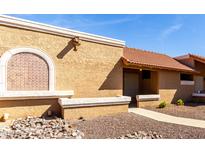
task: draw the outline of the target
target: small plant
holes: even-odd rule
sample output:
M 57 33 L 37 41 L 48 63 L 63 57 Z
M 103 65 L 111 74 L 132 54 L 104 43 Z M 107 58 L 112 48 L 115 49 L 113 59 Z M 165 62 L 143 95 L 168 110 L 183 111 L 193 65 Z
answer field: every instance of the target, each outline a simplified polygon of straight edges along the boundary
M 183 106 L 184 105 L 184 101 L 182 99 L 178 99 L 180 100 L 177 100 L 177 105 L 179 106 Z
M 167 105 L 165 101 L 163 101 L 159 104 L 159 108 L 165 108 L 166 106 Z

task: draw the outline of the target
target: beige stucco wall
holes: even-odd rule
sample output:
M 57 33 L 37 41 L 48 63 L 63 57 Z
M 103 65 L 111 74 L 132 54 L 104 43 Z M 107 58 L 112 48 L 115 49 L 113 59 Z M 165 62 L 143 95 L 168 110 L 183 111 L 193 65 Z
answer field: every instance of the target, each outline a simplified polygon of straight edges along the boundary
M 204 90 L 204 77 L 202 76 L 194 76 L 195 86 L 194 92 L 195 91 L 196 92 Z
M 36 116 L 38 117 L 43 116 L 47 116 L 49 110 L 50 111 L 51 111 L 53 115 L 61 116 L 60 115 L 60 106 L 57 102 L 57 99 L 42 99 L 36 100 L 36 99 L 34 100 L 16 100 L 0 101 L 0 122 L 4 113 L 9 113 L 9 119 L 13 119 L 22 117 L 31 116 Z
M 83 41 L 81 41 L 81 45 L 79 46 L 78 51 L 74 51 L 68 44 L 70 40 L 69 38 L 58 36 L 37 32 L 32 31 L 0 26 L 0 55 L 12 48 L 25 47 L 36 48 L 45 51 L 52 59 L 54 61 L 56 73 L 56 90 L 74 90 L 74 97 L 90 97 L 107 96 L 111 96 L 122 95 L 122 70 L 121 63 L 120 59 L 123 53 L 123 48 Z
M 178 99 L 182 99 L 186 101 L 191 100 L 192 96 L 192 94 L 194 91 L 194 85 L 181 85 L 180 82 L 180 74 L 179 72 L 167 71 L 159 71 L 159 87 L 160 101 L 165 101 L 168 103 L 175 103 Z
M 64 119 L 71 120 L 76 120 L 82 117 L 86 119 L 91 119 L 99 116 L 110 115 L 124 112 L 128 112 L 128 104 L 121 104 L 121 105 L 99 106 L 93 106 L 73 108 L 68 108 L 62 109 L 62 116 Z
M 71 38 L 68 38 L 49 34 L 14 28 L 4 26 L 0 26 L 0 56 L 7 51 L 14 48 L 18 48 L 27 47 L 32 48 L 39 49 L 47 53 L 48 56 L 50 56 L 54 63 L 55 67 L 55 90 L 74 90 L 74 97 L 104 97 L 122 95 L 122 77 L 123 79 L 122 70 L 122 66 L 120 58 L 122 57 L 123 51 L 123 47 L 118 47 L 85 41 L 81 41 L 81 45 L 79 46 L 77 51 L 74 51 L 70 42 Z M 45 100 L 25 100 L 23 101 L 0 101 L 0 117 L 5 113 L 9 113 L 11 118 L 24 117 L 28 115 L 40 116 L 46 113 L 48 109 L 53 109 L 60 113 L 59 107 L 57 105 L 57 101 Z
M 139 101 L 141 102 L 137 102 L 137 107 L 141 108 L 148 107 L 152 107 L 150 106 L 157 107 L 158 107 L 160 103 L 159 101 Z

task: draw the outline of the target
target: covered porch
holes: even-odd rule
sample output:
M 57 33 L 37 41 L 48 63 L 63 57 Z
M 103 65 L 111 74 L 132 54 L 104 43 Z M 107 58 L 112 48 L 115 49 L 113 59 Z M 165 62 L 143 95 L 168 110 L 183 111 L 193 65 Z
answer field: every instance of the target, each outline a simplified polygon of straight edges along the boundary
M 182 64 L 173 58 L 167 55 L 139 49 L 129 48 L 124 48 L 123 56 L 122 58 L 124 71 L 123 69 L 123 94 L 126 96 L 132 96 L 132 101 L 130 106 L 138 106 L 138 107 L 159 105 L 159 100 L 167 98 L 171 103 L 175 96 L 175 92 L 168 93 L 174 89 L 179 89 L 181 86 L 178 81 L 180 81 L 179 77 L 176 72 L 184 72 L 192 74 L 196 73 L 195 69 Z M 170 75 L 166 73 L 170 71 L 174 73 L 174 78 L 169 79 L 173 80 L 168 83 L 166 78 Z M 166 75 L 164 76 L 160 75 L 163 70 Z M 184 89 L 180 91 L 186 93 Z M 161 89 L 165 89 L 163 93 Z M 187 96 L 187 94 L 184 95 Z M 192 82 L 193 85 L 193 81 Z
M 130 96 L 131 98 L 130 108 L 131 107 L 140 107 L 140 102 L 147 102 L 147 103 L 151 101 L 158 101 L 160 97 L 159 93 L 158 82 L 158 72 L 156 71 L 145 69 L 124 68 L 123 71 L 123 95 L 126 96 Z

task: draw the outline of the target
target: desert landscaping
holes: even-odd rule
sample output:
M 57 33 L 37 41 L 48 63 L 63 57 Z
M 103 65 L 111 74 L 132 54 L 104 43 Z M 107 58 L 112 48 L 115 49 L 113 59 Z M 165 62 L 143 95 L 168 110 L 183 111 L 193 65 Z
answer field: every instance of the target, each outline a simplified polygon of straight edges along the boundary
M 44 118 L 30 117 L 19 119 L 14 120 L 11 125 L 6 127 L 2 127 L 0 131 L 0 138 L 3 139 L 47 139 L 51 138 L 62 139 L 62 138 L 67 139 L 168 139 L 186 139 L 205 138 L 204 129 L 200 128 L 179 125 L 161 122 L 155 120 L 131 113 L 120 113 L 114 115 L 98 117 L 90 120 L 82 119 L 84 118 L 74 121 L 64 120 L 60 118 L 56 117 Z
M 202 103 L 193 102 L 195 103 L 189 102 L 185 102 L 185 104 L 181 106 L 174 104 L 169 104 L 164 108 L 159 108 L 155 106 L 148 106 L 144 108 L 146 109 L 162 113 L 175 116 L 189 118 L 204 120 L 205 120 L 205 103 L 201 102 Z

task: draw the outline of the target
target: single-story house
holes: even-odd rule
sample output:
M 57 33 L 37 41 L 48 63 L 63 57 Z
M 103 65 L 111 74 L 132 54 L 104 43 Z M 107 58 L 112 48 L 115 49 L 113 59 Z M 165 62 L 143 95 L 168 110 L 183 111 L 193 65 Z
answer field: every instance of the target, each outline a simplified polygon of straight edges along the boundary
M 203 97 L 205 96 L 203 92 L 205 88 L 205 58 L 196 55 L 190 54 L 183 56 L 173 58 L 166 55 L 147 51 L 137 49 L 129 48 L 124 48 L 123 63 L 123 95 L 130 96 L 132 97 L 132 103 L 135 107 L 136 103 L 139 107 L 141 106 L 158 105 L 160 101 L 165 101 L 168 103 L 175 103 L 178 99 L 182 99 L 185 101 L 192 101 L 192 96 Z
M 204 89 L 204 66 L 205 58 L 189 54 L 185 56 L 173 58 L 166 55 L 139 50 L 125 47 L 125 42 L 120 40 L 105 37 L 39 23 L 8 16 L 0 15 L 0 116 L 3 118 L 8 117 L 12 119 L 30 115 L 35 116 L 58 115 L 68 119 L 76 119 L 81 117 L 90 118 L 97 116 L 122 112 L 127 112 L 130 101 L 132 105 L 140 106 L 147 105 L 156 105 L 161 99 L 171 103 L 180 98 L 187 100 L 191 99 L 194 92 L 201 93 Z

